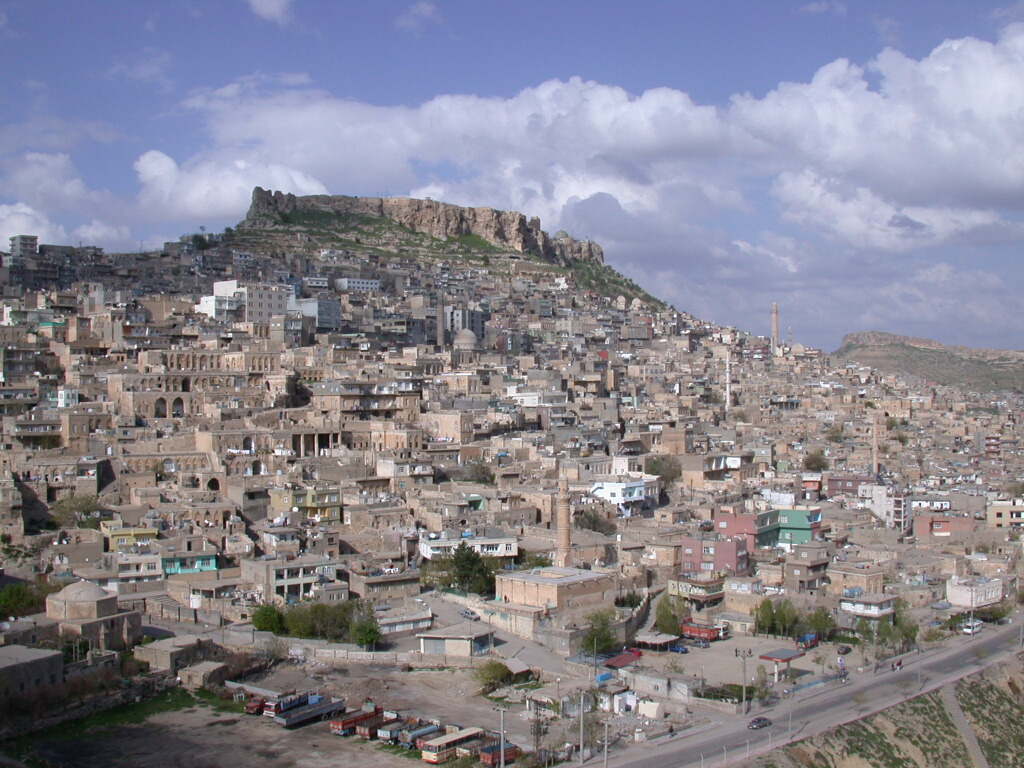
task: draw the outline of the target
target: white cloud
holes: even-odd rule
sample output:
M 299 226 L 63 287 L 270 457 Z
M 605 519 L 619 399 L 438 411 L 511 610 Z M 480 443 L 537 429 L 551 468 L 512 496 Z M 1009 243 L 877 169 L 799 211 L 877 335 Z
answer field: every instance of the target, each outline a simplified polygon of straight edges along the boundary
M 169 73 L 173 66 L 173 58 L 168 52 L 157 48 L 147 47 L 129 60 L 115 63 L 104 74 L 109 78 L 155 85 L 165 91 L 171 91 L 175 85 Z
M 428 24 L 441 24 L 441 17 L 435 4 L 426 0 L 419 0 L 406 9 L 394 22 L 398 28 L 418 35 Z
M 4 162 L 6 173 L 0 186 L 10 197 L 17 198 L 40 209 L 49 210 L 95 210 L 117 206 L 109 194 L 89 189 L 79 176 L 69 155 L 64 153 L 54 154 L 30 152 Z
M 327 191 L 322 184 L 310 176 L 278 164 L 258 165 L 242 158 L 232 162 L 218 161 L 191 162 L 182 169 L 171 157 L 157 150 L 150 150 L 139 157 L 134 166 L 142 187 L 139 197 L 140 213 L 154 219 L 190 219 L 198 221 L 213 221 L 245 213 L 254 186 L 293 191 L 297 194 L 319 194 Z
M 0 205 L 0 249 L 7 250 L 9 238 L 18 235 L 37 235 L 40 243 L 57 244 L 68 244 L 68 237 L 63 227 L 50 221 L 46 215 L 23 203 L 19 202 L 11 205 Z
M 79 226 L 72 233 L 72 244 L 98 245 L 111 252 L 123 252 L 130 251 L 138 245 L 138 241 L 133 237 L 129 227 L 122 225 L 111 225 L 101 221 L 94 219 L 88 224 Z
M 294 0 L 247 0 L 251 11 L 262 18 L 282 26 L 288 24 L 292 19 L 292 14 L 291 7 Z
M 848 10 L 846 3 L 835 0 L 815 0 L 817 1 L 807 3 L 798 9 L 798 13 L 811 15 L 831 13 L 840 17 L 845 17 Z

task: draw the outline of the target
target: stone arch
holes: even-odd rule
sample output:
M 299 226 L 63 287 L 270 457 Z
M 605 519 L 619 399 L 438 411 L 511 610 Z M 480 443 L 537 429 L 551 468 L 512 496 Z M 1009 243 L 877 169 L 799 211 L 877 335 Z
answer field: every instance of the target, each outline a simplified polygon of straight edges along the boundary
M 246 436 L 243 440 L 242 445 L 242 450 L 249 452 L 253 451 L 254 447 L 252 438 L 250 436 Z
M 181 397 L 176 397 L 173 402 L 171 409 L 171 416 L 178 418 L 185 416 L 184 402 Z
M 184 377 L 181 381 L 181 392 L 187 393 L 191 391 L 191 381 L 189 377 Z
M 214 491 L 220 491 L 220 484 L 218 478 L 211 478 L 207 484 L 207 490 Z
M 153 413 L 155 418 L 167 418 L 167 402 L 163 397 L 159 397 L 154 403 Z
M 174 460 L 171 458 L 165 458 L 162 463 L 162 471 L 166 474 L 170 474 L 174 473 L 176 468 Z
M 251 469 L 253 475 L 260 475 L 265 474 L 265 469 L 262 462 L 260 460 L 256 460 L 252 462 Z

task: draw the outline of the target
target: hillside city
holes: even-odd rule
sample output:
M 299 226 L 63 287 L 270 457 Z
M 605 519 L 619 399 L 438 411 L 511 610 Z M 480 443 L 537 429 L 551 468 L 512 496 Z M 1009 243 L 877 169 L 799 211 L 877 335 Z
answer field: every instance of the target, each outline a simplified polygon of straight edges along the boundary
M 745 723 L 784 693 L 892 668 L 924 647 L 999 627 L 1017 607 L 1024 521 L 1021 394 L 965 391 L 832 359 L 784 333 L 785 303 L 764 308 L 763 334 L 703 322 L 633 288 L 603 292 L 568 269 L 481 242 L 445 242 L 428 257 L 367 240 L 333 248 L 287 233 L 261 251 L 257 234 L 200 232 L 143 254 L 107 254 L 97 247 L 41 244 L 30 234 L 13 237 L 1 263 L 0 383 L 0 729 L 8 739 L 41 726 L 54 708 L 79 717 L 66 701 L 111 694 L 83 681 L 115 673 L 134 694 L 178 686 L 234 691 L 289 726 L 287 710 L 332 718 L 330 730 L 393 741 L 436 717 L 435 728 L 409 740 L 441 763 L 467 743 L 487 766 L 550 750 L 553 759 L 574 759 L 572 727 L 557 745 L 534 723 L 593 712 L 630 740 L 668 738 L 724 715 Z M 402 712 L 395 693 L 335 699 L 272 680 L 273 670 L 334 665 L 467 670 L 467 704 L 449 745 L 429 746 L 444 730 L 445 710 Z M 501 734 L 490 701 L 473 697 L 477 689 L 504 691 Z M 596 733 L 587 760 L 609 744 Z

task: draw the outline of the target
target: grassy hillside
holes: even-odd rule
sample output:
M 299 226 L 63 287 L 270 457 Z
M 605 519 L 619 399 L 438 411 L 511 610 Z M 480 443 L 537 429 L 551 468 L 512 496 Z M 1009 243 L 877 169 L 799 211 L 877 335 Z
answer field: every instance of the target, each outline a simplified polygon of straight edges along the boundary
M 884 372 L 904 375 L 929 383 L 985 392 L 1006 391 L 1024 392 L 1024 355 L 1014 351 L 971 349 L 949 346 L 887 334 L 873 333 L 869 334 L 852 334 L 844 338 L 842 347 L 832 355 L 837 363 L 855 363 L 870 366 Z
M 743 765 L 753 768 L 969 768 L 972 762 L 965 744 L 939 692 L 916 697 L 879 713 L 839 727 L 751 760 Z M 1019 656 L 1014 660 L 993 666 L 957 682 L 955 686 L 956 697 L 991 768 L 1020 768 L 1024 752 L 1024 720 L 1019 716 L 1024 700 L 1024 665 Z
M 516 251 L 504 250 L 475 235 L 468 235 L 442 240 L 408 228 L 389 219 L 363 214 L 339 214 L 317 210 L 303 210 L 282 215 L 279 227 L 251 229 L 241 224 L 232 233 L 230 245 L 235 248 L 265 255 L 281 255 L 297 252 L 318 254 L 324 248 L 364 256 L 413 258 L 425 262 L 461 263 L 467 266 L 485 267 L 496 273 L 523 275 L 532 271 L 546 273 L 571 274 L 580 289 L 611 297 L 625 296 L 628 302 L 636 298 L 658 309 L 666 309 L 667 305 L 606 264 L 576 262 L 568 269 L 542 261 Z

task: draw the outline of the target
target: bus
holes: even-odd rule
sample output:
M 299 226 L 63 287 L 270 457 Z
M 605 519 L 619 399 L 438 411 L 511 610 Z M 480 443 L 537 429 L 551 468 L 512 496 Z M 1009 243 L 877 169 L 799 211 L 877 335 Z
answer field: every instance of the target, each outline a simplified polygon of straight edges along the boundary
M 482 736 L 484 732 L 482 728 L 471 727 L 462 729 L 453 733 L 435 738 L 424 742 L 421 752 L 422 760 L 429 763 L 438 764 L 446 762 L 456 757 L 456 751 L 458 747 Z

